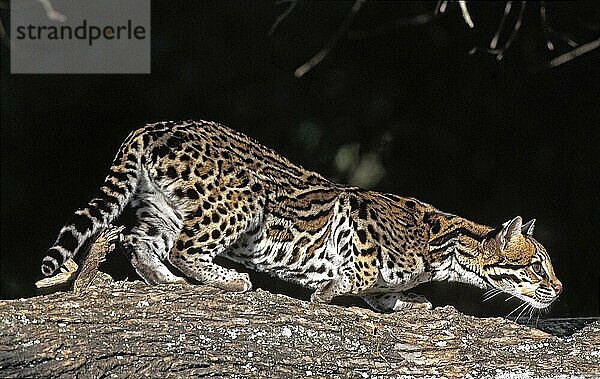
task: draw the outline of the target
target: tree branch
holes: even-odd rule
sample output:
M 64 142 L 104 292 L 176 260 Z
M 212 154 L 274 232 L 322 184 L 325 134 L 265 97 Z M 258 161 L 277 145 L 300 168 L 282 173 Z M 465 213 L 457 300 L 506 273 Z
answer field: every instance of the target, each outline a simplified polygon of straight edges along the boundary
M 474 28 L 474 24 L 471 18 L 470 14 L 468 10 L 467 5 L 465 0 L 459 0 L 459 5 L 461 10 L 462 16 L 465 22 L 470 28 Z
M 347 33 L 348 29 L 351 24 L 354 17 L 358 12 L 366 1 L 367 0 L 355 0 L 355 1 L 345 21 L 336 31 L 324 47 L 308 61 L 296 69 L 294 74 L 297 78 L 301 77 L 322 61 L 345 33 Z
M 350 30 L 347 35 L 349 39 L 363 39 L 384 34 L 402 27 L 423 25 L 436 19 L 441 13 L 439 12 L 441 1 L 438 1 L 435 6 L 434 10 L 430 13 L 426 13 L 408 17 L 401 17 L 391 22 L 374 28 L 369 30 Z
M 110 227 L 98 235 L 88 251 L 82 252 L 80 268 L 72 261 L 61 279 L 52 281 L 54 285 L 75 279 L 75 292 L 53 294 L 27 299 L 0 301 L 0 377 L 196 377 L 200 376 L 243 377 L 383 377 L 403 375 L 457 377 L 496 377 L 514 374 L 531 378 L 554 376 L 600 376 L 600 318 L 558 319 L 547 325 L 542 319 L 543 328 L 565 334 L 561 329 L 584 328 L 565 339 L 500 318 L 479 319 L 461 314 L 451 307 L 383 314 L 362 308 L 311 303 L 259 290 L 246 293 L 225 292 L 208 286 L 179 284 L 152 286 L 139 282 L 114 282 L 110 276 L 97 271 L 98 264 L 108 254 L 115 252 L 121 239 L 122 227 Z
M 530 378 L 565 376 L 600 376 L 600 322 L 596 321 L 566 340 L 499 318 L 480 319 L 463 315 L 451 307 L 438 308 L 433 311 L 414 310 L 391 314 L 380 314 L 361 308 L 314 304 L 258 290 L 243 294 L 229 293 L 206 286 L 178 285 L 149 286 L 141 282 L 115 282 L 105 274 L 98 274 L 88 288 L 79 293 L 61 293 L 20 300 L 0 301 L 0 377 L 196 377 L 200 376 L 239 377 L 356 377 L 403 375 L 457 377 L 495 377 L 516 374 Z
M 558 66 L 568 62 L 599 47 L 600 45 L 600 38 L 580 46 L 570 51 L 555 58 L 548 62 L 547 67 L 550 68 Z
M 297 6 L 298 0 L 286 0 L 290 3 L 289 4 L 288 8 L 280 15 L 278 17 L 271 27 L 268 33 L 270 37 L 275 31 L 279 25 L 294 9 Z M 281 3 L 286 2 L 286 1 L 281 1 L 283 2 Z

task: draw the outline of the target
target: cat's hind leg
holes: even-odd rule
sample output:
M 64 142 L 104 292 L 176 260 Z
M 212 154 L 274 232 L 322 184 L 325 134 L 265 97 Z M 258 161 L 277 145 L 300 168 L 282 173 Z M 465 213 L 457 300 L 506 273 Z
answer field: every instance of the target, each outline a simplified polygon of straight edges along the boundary
M 132 204 L 136 210 L 137 222 L 130 232 L 124 236 L 122 249 L 125 254 L 138 274 L 149 284 L 186 283 L 185 279 L 173 274 L 165 264 L 168 255 L 181 228 L 180 217 L 174 209 L 164 202 L 157 192 L 145 187 L 141 192 L 139 197 Z

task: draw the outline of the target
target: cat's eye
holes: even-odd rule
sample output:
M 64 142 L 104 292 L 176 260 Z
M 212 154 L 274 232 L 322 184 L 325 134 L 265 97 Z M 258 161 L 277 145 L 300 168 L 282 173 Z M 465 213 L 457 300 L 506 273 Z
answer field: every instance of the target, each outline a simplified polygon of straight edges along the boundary
M 540 262 L 534 262 L 531 266 L 534 272 L 538 275 L 543 276 L 544 271 L 543 270 L 542 266 Z

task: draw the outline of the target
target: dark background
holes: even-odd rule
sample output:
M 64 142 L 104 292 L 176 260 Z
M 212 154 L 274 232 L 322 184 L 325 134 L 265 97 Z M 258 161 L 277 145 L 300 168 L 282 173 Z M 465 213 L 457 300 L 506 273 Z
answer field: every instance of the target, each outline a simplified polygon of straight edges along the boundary
M 324 61 L 298 80 L 293 71 L 318 51 L 343 22 L 353 2 L 301 2 L 270 37 L 267 31 L 288 5 L 271 2 L 189 2 L 154 2 L 152 21 L 152 75 L 10 75 L 8 47 L 2 45 L 1 90 L 2 143 L 1 160 L 1 298 L 34 296 L 33 282 L 41 278 L 39 262 L 70 213 L 90 200 L 103 179 L 117 149 L 128 133 L 150 121 L 189 119 L 215 120 L 248 134 L 300 164 L 337 181 L 415 197 L 445 210 L 485 224 L 497 225 L 517 215 L 538 220 L 535 235 L 547 248 L 566 291 L 551 310 L 551 316 L 599 316 L 600 256 L 598 246 L 600 207 L 599 175 L 600 61 L 597 50 L 553 69 L 543 69 L 543 64 L 571 48 L 554 38 L 555 52 L 547 51 L 539 17 L 539 4 L 529 3 L 519 35 L 502 60 L 484 52 L 468 53 L 473 46 L 488 46 L 500 19 L 505 3 L 470 5 L 476 29 L 466 27 L 456 3 L 450 3 L 445 14 L 426 25 L 398 28 L 362 39 L 342 38 Z M 599 7 L 592 1 L 572 4 L 548 3 L 548 9 L 553 27 L 583 44 L 599 37 Z M 498 299 L 481 304 L 481 291 L 460 285 L 436 284 L 423 289 L 437 305 L 452 304 L 464 311 L 481 315 L 503 315 L 519 304 Z M 399 18 L 432 11 L 435 3 L 406 3 L 366 2 L 349 29 L 356 31 L 387 25 Z M 105 269 L 117 276 L 133 276 L 127 263 L 115 258 Z M 8 13 L 2 13 L 2 22 L 8 29 Z M 263 287 L 275 286 L 263 277 Z M 509 33 L 515 20 L 506 20 Z

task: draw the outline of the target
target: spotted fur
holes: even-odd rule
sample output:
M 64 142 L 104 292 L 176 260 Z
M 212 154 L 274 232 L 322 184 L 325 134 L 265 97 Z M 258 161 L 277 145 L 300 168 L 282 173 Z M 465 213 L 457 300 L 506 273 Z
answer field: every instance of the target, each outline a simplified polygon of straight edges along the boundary
M 138 222 L 124 237 L 123 250 L 140 276 L 149 284 L 184 282 L 183 278 L 172 273 L 166 262 L 185 276 L 206 284 L 234 291 L 248 291 L 251 287 L 248 275 L 214 264 L 213 258 L 221 256 L 315 290 L 312 300 L 326 302 L 339 295 L 359 295 L 376 309 L 396 310 L 408 307 L 432 307 L 425 298 L 402 293 L 423 282 L 445 280 L 465 282 L 484 288 L 495 288 L 516 296 L 539 308 L 547 307 L 559 295 L 561 288 L 545 249 L 531 237 L 533 222 L 525 224 L 517 217 L 495 229 L 474 223 L 458 216 L 447 214 L 415 199 L 334 184 L 321 176 L 292 163 L 272 150 L 244 135 L 217 123 L 188 121 L 179 123 L 165 122 L 149 125 L 131 133 L 122 145 L 97 196 L 85 207 L 78 210 L 62 229 L 56 242 L 43 260 L 42 272 L 51 276 L 69 258 L 74 257 L 86 242 L 113 222 L 128 204 L 136 210 Z

